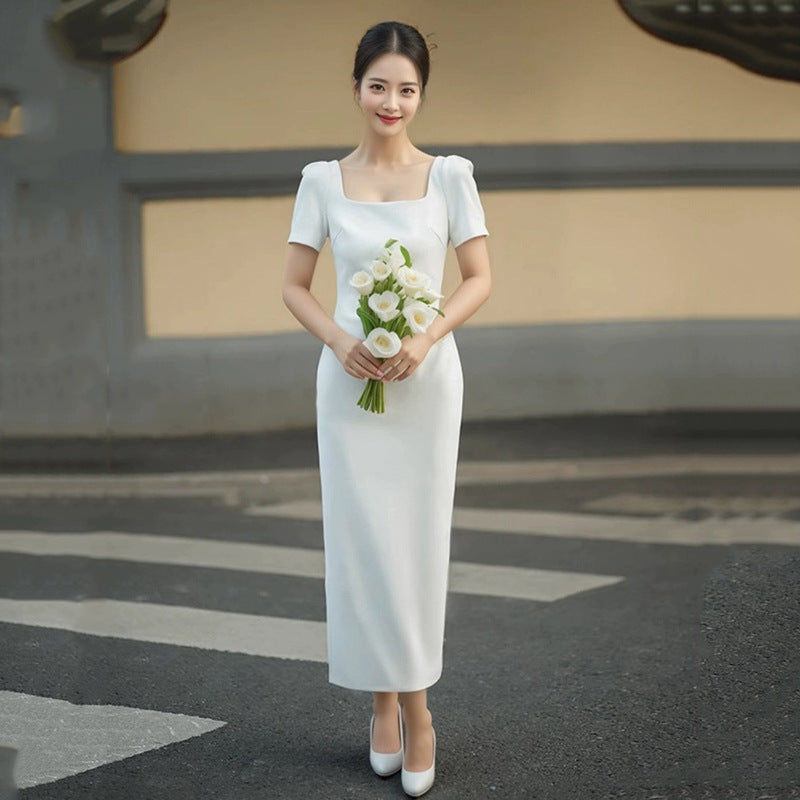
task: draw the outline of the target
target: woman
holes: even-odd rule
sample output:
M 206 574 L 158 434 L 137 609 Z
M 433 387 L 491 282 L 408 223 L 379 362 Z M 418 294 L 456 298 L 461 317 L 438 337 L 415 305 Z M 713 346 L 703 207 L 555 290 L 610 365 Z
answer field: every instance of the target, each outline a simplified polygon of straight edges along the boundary
M 394 21 L 371 26 L 358 44 L 352 77 L 354 97 L 363 116 L 364 130 L 359 146 L 340 161 L 315 161 L 304 166 L 293 212 L 283 290 L 283 301 L 303 326 L 323 342 L 316 375 L 316 409 L 323 515 L 329 683 L 373 692 L 373 713 L 370 725 L 370 762 L 375 772 L 385 776 L 401 771 L 403 789 L 413 797 L 425 793 L 434 782 L 436 743 L 426 689 L 441 677 L 450 539 L 463 394 L 461 363 L 452 330 L 474 314 L 491 292 L 486 223 L 469 161 L 457 155 L 432 156 L 413 146 L 407 131 L 422 103 L 429 72 L 429 50 L 416 28 Z M 356 271 L 368 270 L 391 238 L 407 247 L 415 269 L 432 276 L 429 299 L 438 302 L 447 245 L 453 243 L 463 280 L 425 330 L 402 338 L 399 353 L 386 359 L 376 358 L 364 343 L 364 329 L 356 313 L 360 294 L 350 281 Z M 337 301 L 331 318 L 309 291 L 319 251 L 329 237 L 337 271 Z M 383 381 L 385 413 L 372 413 L 357 404 L 367 378 Z

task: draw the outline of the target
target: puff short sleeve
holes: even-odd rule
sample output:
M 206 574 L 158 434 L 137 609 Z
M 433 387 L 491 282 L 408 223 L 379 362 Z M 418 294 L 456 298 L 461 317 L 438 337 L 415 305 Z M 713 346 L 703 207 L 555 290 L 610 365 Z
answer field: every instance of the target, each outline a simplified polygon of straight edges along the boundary
M 461 156 L 451 155 L 445 160 L 444 186 L 447 203 L 449 232 L 449 238 L 455 248 L 475 236 L 489 235 L 485 222 L 485 216 L 473 174 L 473 162 Z
M 308 245 L 318 251 L 322 249 L 326 238 L 329 234 L 327 211 L 328 174 L 326 161 L 316 161 L 305 165 L 302 170 L 302 175 L 296 196 L 288 241 Z

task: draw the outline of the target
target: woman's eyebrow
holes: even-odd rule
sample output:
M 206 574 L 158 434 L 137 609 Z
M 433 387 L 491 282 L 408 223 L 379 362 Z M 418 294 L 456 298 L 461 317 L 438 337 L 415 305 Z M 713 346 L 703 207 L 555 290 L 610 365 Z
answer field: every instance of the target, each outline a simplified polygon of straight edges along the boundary
M 384 83 L 388 83 L 388 81 L 384 79 L 374 77 L 367 80 L 372 81 Z M 418 86 L 418 82 L 403 82 L 399 85 L 409 85 Z

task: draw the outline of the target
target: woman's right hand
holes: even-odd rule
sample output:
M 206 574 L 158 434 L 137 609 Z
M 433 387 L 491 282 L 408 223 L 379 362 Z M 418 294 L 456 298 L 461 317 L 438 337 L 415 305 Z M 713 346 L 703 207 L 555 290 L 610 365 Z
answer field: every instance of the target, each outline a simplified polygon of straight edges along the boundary
M 382 379 L 381 361 L 370 353 L 361 339 L 343 331 L 332 344 L 331 348 L 343 366 L 346 372 L 354 377 L 362 379 L 369 378 L 377 380 Z

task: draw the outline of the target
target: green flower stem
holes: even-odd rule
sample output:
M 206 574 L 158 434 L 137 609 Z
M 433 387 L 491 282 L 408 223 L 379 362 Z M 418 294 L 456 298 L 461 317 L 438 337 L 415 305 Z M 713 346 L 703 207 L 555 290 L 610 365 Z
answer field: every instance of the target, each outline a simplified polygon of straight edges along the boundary
M 383 381 L 374 379 L 367 379 L 367 383 L 359 399 L 357 404 L 366 410 L 378 413 L 385 413 L 385 387 Z

